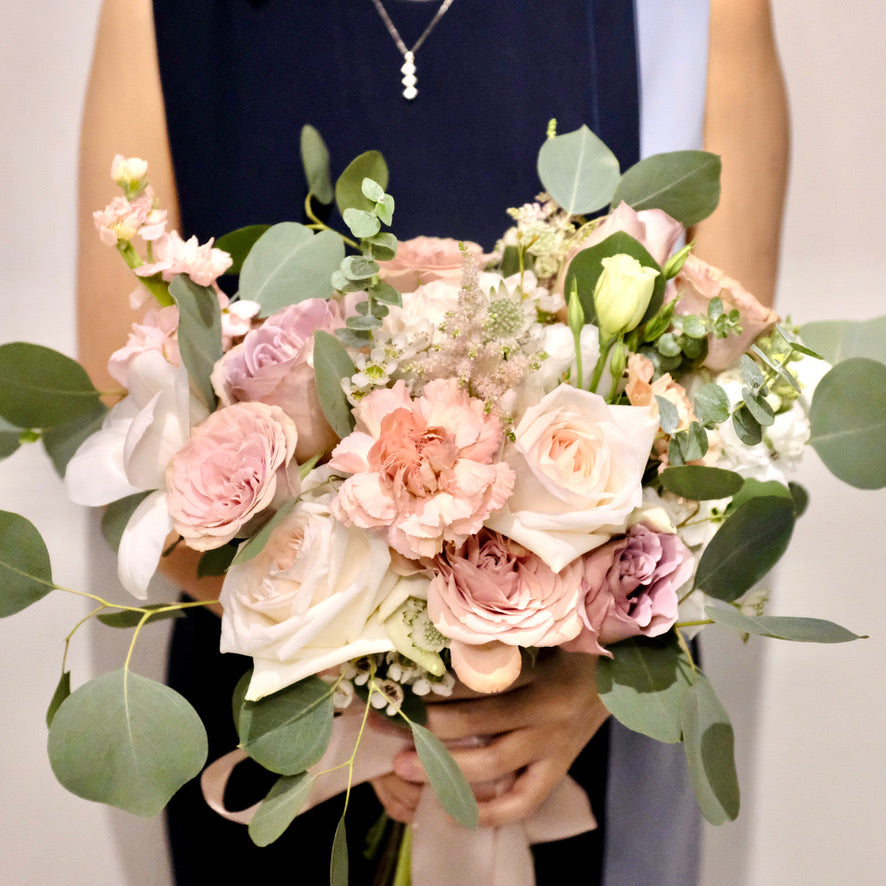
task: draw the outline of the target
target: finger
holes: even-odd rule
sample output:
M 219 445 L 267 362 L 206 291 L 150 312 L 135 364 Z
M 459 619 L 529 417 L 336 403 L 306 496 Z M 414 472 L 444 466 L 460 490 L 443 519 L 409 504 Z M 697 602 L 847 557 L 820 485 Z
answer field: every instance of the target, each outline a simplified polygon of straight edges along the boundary
M 524 819 L 538 808 L 565 774 L 561 767 L 548 760 L 544 760 L 527 768 L 518 775 L 509 789 L 491 798 L 478 802 L 480 827 L 497 827 Z
M 371 780 L 371 784 L 378 798 L 388 815 L 395 820 L 407 824 L 412 824 L 423 786 L 405 781 L 392 773 Z

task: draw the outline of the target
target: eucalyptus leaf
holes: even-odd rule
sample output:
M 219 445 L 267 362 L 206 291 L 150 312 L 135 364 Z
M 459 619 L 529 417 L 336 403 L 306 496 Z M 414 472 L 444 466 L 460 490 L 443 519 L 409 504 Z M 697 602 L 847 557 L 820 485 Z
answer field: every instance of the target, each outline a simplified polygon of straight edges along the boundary
M 11 424 L 0 417 L 0 460 L 4 459 L 8 457 L 18 450 L 22 442 L 21 437 L 22 429 Z
M 55 715 L 60 705 L 71 695 L 71 678 L 70 671 L 64 671 L 61 676 L 54 692 L 46 713 L 46 724 L 48 729 L 51 725 Z
M 127 629 L 136 627 L 143 622 L 143 612 L 135 610 L 121 610 L 115 612 L 103 613 L 96 616 L 99 622 L 108 627 L 121 628 Z M 170 609 L 166 608 L 167 604 L 154 604 L 142 608 L 150 610 L 159 610 L 144 620 L 144 624 L 156 621 L 184 617 L 183 611 L 177 608 Z
M 334 712 L 330 687 L 317 677 L 310 677 L 258 701 L 244 701 L 239 711 L 237 729 L 241 745 L 248 755 L 265 768 L 282 775 L 294 775 L 306 770 L 323 756 L 331 737 Z
M 329 152 L 318 130 L 312 126 L 306 125 L 302 127 L 300 139 L 300 150 L 301 160 L 310 193 L 322 204 L 327 205 L 331 203 L 334 197 L 330 173 Z
M 54 717 L 49 732 L 48 749 L 51 766 L 60 783 L 71 792 L 86 799 L 105 803 L 144 817 L 151 817 L 159 813 L 176 791 L 199 772 L 207 758 L 207 742 L 205 730 L 196 713 L 183 697 L 165 685 L 122 669 L 101 676 L 83 685 L 61 704 Z
M 146 491 L 133 494 L 110 503 L 105 509 L 101 518 L 101 529 L 102 535 L 108 545 L 114 552 L 118 552 L 121 538 L 126 527 L 134 512 L 142 502 L 152 492 Z
M 700 421 L 706 426 L 710 427 L 728 421 L 730 406 L 728 395 L 721 386 L 711 381 L 701 386 L 695 394 L 694 401 L 694 410 Z
M 864 638 L 833 622 L 826 620 L 804 617 L 756 616 L 747 615 L 734 608 L 727 609 L 708 605 L 705 609 L 706 615 L 718 624 L 743 634 L 753 634 L 771 638 L 801 642 L 826 643 L 830 644 L 847 642 Z
M 821 321 L 804 324 L 800 330 L 800 336 L 803 341 L 829 363 L 836 364 L 849 358 L 864 357 L 886 363 L 886 315 L 862 321 Z
M 266 846 L 274 842 L 283 834 L 298 815 L 308 798 L 315 778 L 304 772 L 290 776 L 282 776 L 277 780 L 259 806 L 248 827 L 248 832 L 251 839 L 257 846 Z
M 638 211 L 655 208 L 663 210 L 686 227 L 691 227 L 711 214 L 719 203 L 721 162 L 719 156 L 703 151 L 678 151 L 657 154 L 640 161 L 624 173 L 612 198 L 613 209 L 623 201 Z
M 762 427 L 746 404 L 742 403 L 735 411 L 732 416 L 733 428 L 741 442 L 748 446 L 752 446 L 756 445 L 762 441 Z
M 53 588 L 50 560 L 46 546 L 38 530 L 25 518 L 12 512 L 0 511 L 0 617 L 6 617 L 21 611 L 46 596 Z
M 612 198 L 619 180 L 619 165 L 614 153 L 584 124 L 578 130 L 548 139 L 543 143 L 538 156 L 538 173 L 544 188 L 557 203 L 570 215 L 584 215 L 592 213 L 606 206 Z
M 297 499 L 290 499 L 283 503 L 269 520 L 263 524 L 259 531 L 241 545 L 231 561 L 231 565 L 239 565 L 252 559 L 263 550 L 272 532 L 289 514 L 295 506 Z
M 692 664 L 674 636 L 669 634 L 661 639 L 638 638 L 622 641 L 609 647 L 612 658 L 599 657 L 597 665 L 597 690 L 602 701 L 615 718 L 630 729 L 666 743 L 680 742 L 682 733 L 681 712 L 683 698 L 692 681 Z
M 259 238 L 269 229 L 270 225 L 266 224 L 257 224 L 239 228 L 224 235 L 215 240 L 214 246 L 228 253 L 232 259 L 232 264 L 226 273 L 231 274 L 239 274 L 244 260 Z
M 379 233 L 381 227 L 381 223 L 377 217 L 368 211 L 352 208 L 348 208 L 344 210 L 343 219 L 353 235 L 360 239 L 370 238 Z
M 659 476 L 660 482 L 665 489 L 679 496 L 697 501 L 727 498 L 736 494 L 745 482 L 741 475 L 725 469 L 700 465 L 686 465 L 666 468 Z
M 656 395 L 655 397 L 659 410 L 659 423 L 662 430 L 667 434 L 673 433 L 679 425 L 679 414 L 676 407 L 671 401 L 660 395 Z
M 345 818 L 343 814 L 337 825 L 333 841 L 330 863 L 330 886 L 349 886 L 349 862 Z
M 682 715 L 684 746 L 691 778 L 701 812 L 711 824 L 720 825 L 736 819 L 740 806 L 740 793 L 734 758 L 734 734 L 728 715 L 717 698 L 709 681 L 699 672 L 696 683 L 685 693 Z
M 754 478 L 746 478 L 741 488 L 734 496 L 730 507 L 734 510 L 752 498 L 764 496 L 774 496 L 783 497 L 793 502 L 794 498 L 789 487 L 777 480 L 761 481 Z
M 744 594 L 772 568 L 787 548 L 795 522 L 793 498 L 778 496 L 759 496 L 746 501 L 721 525 L 702 555 L 696 572 L 695 587 L 703 590 L 708 595 L 727 602 L 732 602 Z
M 349 378 L 357 371 L 341 339 L 319 329 L 314 335 L 314 362 L 315 380 L 318 396 L 325 418 L 335 432 L 340 438 L 344 438 L 353 430 L 355 423 L 349 403 L 341 385 L 342 379 Z
M 192 384 L 211 411 L 217 399 L 210 378 L 213 368 L 223 354 L 221 312 L 217 294 L 213 288 L 196 284 L 188 276 L 180 274 L 170 284 L 169 291 L 179 309 L 178 344 L 182 360 Z
M 74 420 L 47 430 L 41 435 L 41 440 L 57 474 L 63 478 L 68 463 L 79 447 L 87 438 L 100 429 L 108 410 L 104 404 L 99 401 L 94 404 L 93 409 Z
M 476 829 L 478 825 L 478 808 L 471 788 L 465 777 L 442 742 L 426 728 L 416 723 L 410 723 L 416 750 L 433 788 L 446 812 L 458 823 L 467 828 Z
M 809 413 L 811 429 L 810 443 L 829 470 L 844 482 L 861 489 L 878 489 L 886 486 L 886 365 L 870 358 L 848 358 L 833 367 L 818 384 Z
M 197 578 L 212 576 L 223 576 L 231 564 L 237 553 L 237 549 L 233 544 L 229 543 L 202 553 L 197 566 Z
M 763 427 L 770 427 L 774 422 L 774 410 L 765 397 L 758 393 L 747 388 L 742 390 L 745 406 L 756 421 Z
M 0 416 L 16 427 L 45 429 L 63 425 L 93 414 L 100 402 L 100 395 L 89 379 L 87 373 L 77 362 L 55 350 L 39 345 L 20 342 L 0 344 Z
M 387 165 L 382 155 L 377 151 L 368 151 L 355 158 L 342 173 L 335 185 L 335 200 L 340 213 L 344 216 L 345 211 L 348 207 L 371 212 L 375 204 L 363 194 L 363 179 L 368 178 L 377 183 L 383 190 L 387 188 L 389 178 Z
M 239 294 L 241 299 L 256 301 L 261 305 L 263 315 L 274 313 L 290 305 L 312 298 L 328 298 L 331 293 L 330 277 L 338 268 L 344 256 L 344 245 L 339 235 L 327 229 L 316 234 L 304 226 L 294 222 L 283 222 L 268 229 L 257 241 L 244 262 L 241 270 Z

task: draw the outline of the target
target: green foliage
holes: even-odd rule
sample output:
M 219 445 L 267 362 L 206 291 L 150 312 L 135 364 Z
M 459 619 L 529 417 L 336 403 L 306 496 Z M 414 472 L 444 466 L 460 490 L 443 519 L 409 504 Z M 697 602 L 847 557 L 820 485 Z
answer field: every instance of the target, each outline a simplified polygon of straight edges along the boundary
M 300 155 L 310 195 L 326 206 L 334 199 L 334 192 L 331 180 L 330 171 L 329 152 L 317 129 L 309 125 L 304 125 L 301 131 L 300 140 Z
M 295 775 L 307 769 L 322 757 L 330 741 L 334 714 L 331 688 L 317 677 L 310 677 L 255 702 L 243 700 L 236 715 L 236 724 L 241 746 L 256 762 L 273 772 L 284 775 Z
M 330 865 L 330 886 L 349 886 L 349 863 L 345 820 L 344 815 L 339 820 L 334 837 Z
M 54 692 L 46 713 L 46 724 L 47 728 L 51 727 L 55 714 L 60 706 L 71 694 L 71 680 L 69 671 L 64 671 L 61 676 Z
M 721 386 L 712 382 L 704 384 L 695 394 L 694 401 L 694 411 L 700 422 L 707 428 L 711 428 L 728 420 L 730 413 L 730 403 L 727 395 Z
M 745 614 L 734 608 L 727 609 L 708 605 L 705 609 L 706 615 L 716 623 L 742 634 L 753 634 L 771 638 L 801 642 L 828 643 L 842 643 L 864 638 L 835 623 L 826 620 L 804 617 L 754 616 Z
M 281 836 L 300 812 L 308 798 L 315 778 L 305 772 L 294 775 L 280 777 L 260 804 L 248 827 L 249 836 L 257 846 L 267 846 Z
M 630 729 L 667 743 L 676 743 L 682 739 L 681 713 L 683 698 L 693 680 L 692 664 L 672 632 L 664 637 L 652 639 L 642 638 L 625 640 L 608 647 L 614 658 L 599 657 L 597 667 L 597 689 L 601 699 L 613 716 Z
M 538 173 L 544 188 L 559 205 L 571 215 L 585 215 L 595 212 L 607 205 L 612 198 L 619 180 L 619 167 L 617 158 L 603 142 L 586 126 L 581 126 L 578 130 L 547 139 L 541 147 L 538 157 Z
M 718 156 L 702 151 L 677 151 L 654 155 L 639 162 L 624 173 L 613 195 L 611 209 L 616 208 L 622 200 L 636 210 L 657 208 L 666 212 L 686 227 L 691 227 L 711 214 L 719 202 L 721 162 Z
M 197 568 L 197 578 L 212 576 L 223 576 L 232 562 L 237 553 L 237 547 L 232 542 L 217 548 L 208 550 L 201 555 Z
M 92 384 L 86 372 L 77 362 L 50 348 L 28 343 L 15 342 L 0 345 L 0 377 L 4 381 L 0 387 L 0 416 L 15 427 L 44 429 L 56 427 L 92 415 L 99 404 L 99 393 Z
M 153 604 L 144 607 L 140 610 L 136 609 L 127 609 L 106 613 L 101 613 L 96 616 L 99 622 L 108 627 L 130 629 L 144 623 L 176 618 L 181 618 L 185 616 L 180 608 L 168 608 L 168 604 Z M 143 609 L 152 613 L 145 619 Z
M 178 275 L 171 283 L 169 290 L 179 310 L 178 344 L 183 363 L 186 368 L 193 387 L 210 410 L 215 406 L 216 396 L 210 380 L 213 368 L 223 353 L 221 322 L 221 312 L 217 294 L 213 288 L 198 285 L 185 275 Z
M 867 358 L 854 356 L 834 366 L 824 377 L 816 388 L 809 414 L 811 429 L 810 443 L 831 472 L 846 483 L 861 489 L 878 489 L 886 486 L 886 364 Z
M 685 693 L 681 718 L 685 750 L 690 776 L 701 812 L 711 824 L 720 825 L 737 818 L 740 805 L 740 794 L 734 759 L 734 734 L 728 715 L 718 700 L 710 683 L 703 674 L 698 673 L 696 681 Z
M 725 469 L 700 465 L 669 466 L 659 476 L 661 484 L 665 489 L 677 495 L 698 501 L 719 499 L 733 496 L 740 490 L 745 481 L 739 474 Z
M 22 443 L 22 429 L 0 417 L 0 460 L 5 459 L 16 451 Z
M 342 379 L 350 377 L 357 371 L 343 343 L 333 335 L 320 330 L 314 333 L 314 361 L 315 379 L 318 396 L 325 418 L 338 436 L 342 439 L 353 430 L 354 422 L 349 403 L 341 385 Z
M 242 544 L 231 560 L 232 565 L 244 563 L 258 555 L 263 549 L 275 527 L 292 511 L 296 503 L 296 499 L 290 499 L 280 506 L 272 518 L 262 525 L 260 530 Z
M 364 192 L 363 183 L 366 178 L 376 183 L 383 191 L 387 186 L 389 178 L 387 165 L 382 155 L 376 151 L 369 151 L 360 155 L 349 164 L 336 182 L 335 191 L 335 198 L 339 211 L 343 218 L 347 209 L 353 209 L 371 212 L 378 202 Z
M 0 511 L 0 617 L 6 617 L 22 610 L 46 596 L 53 588 L 50 560 L 46 546 L 38 530 L 25 518 L 10 512 Z
M 822 321 L 805 324 L 800 328 L 800 335 L 803 341 L 831 364 L 836 364 L 849 358 L 864 357 L 886 363 L 886 315 L 862 321 Z
M 241 272 L 243 262 L 250 251 L 260 237 L 269 229 L 270 225 L 266 224 L 256 224 L 237 229 L 216 239 L 214 246 L 230 254 L 232 260 L 232 264 L 227 273 L 232 274 L 237 274 Z
M 697 461 L 704 457 L 708 450 L 708 438 L 704 428 L 699 422 L 691 422 L 688 428 L 671 436 L 668 447 L 668 453 L 669 463 L 674 466 L 683 466 L 690 462 Z
M 55 713 L 49 732 L 48 749 L 51 766 L 59 782 L 71 792 L 86 799 L 105 803 L 144 817 L 151 817 L 159 813 L 179 787 L 198 773 L 206 761 L 207 749 L 206 733 L 195 711 L 180 695 L 164 685 L 125 670 L 119 670 L 101 676 L 83 685 L 65 700 Z
M 326 229 L 314 235 L 309 228 L 294 222 L 284 222 L 271 227 L 259 238 L 243 263 L 240 276 L 239 298 L 258 302 L 262 307 L 262 315 L 272 314 L 288 306 L 310 298 L 327 298 L 331 295 L 330 276 L 338 267 L 344 255 L 344 247 L 340 235 Z
M 787 548 L 793 529 L 795 519 L 793 499 L 789 497 L 766 495 L 752 498 L 738 507 L 722 524 L 702 555 L 696 572 L 695 587 L 703 590 L 708 595 L 727 602 L 732 602 L 744 594 L 772 568 Z
M 410 723 L 416 750 L 433 788 L 446 812 L 458 823 L 465 827 L 474 829 L 478 828 L 478 808 L 470 786 L 449 752 L 440 740 L 426 728 L 415 723 Z

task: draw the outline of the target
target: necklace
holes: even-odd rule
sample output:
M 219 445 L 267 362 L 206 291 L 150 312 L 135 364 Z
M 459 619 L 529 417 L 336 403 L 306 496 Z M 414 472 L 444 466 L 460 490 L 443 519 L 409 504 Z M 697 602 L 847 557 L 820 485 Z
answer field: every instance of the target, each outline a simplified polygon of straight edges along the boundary
M 404 60 L 400 70 L 402 74 L 403 97 L 410 101 L 418 95 L 415 59 L 415 54 L 428 37 L 434 28 L 455 0 L 444 0 L 426 28 L 411 48 L 407 48 L 392 20 L 382 4 L 381 0 L 372 0 L 383 22 L 394 41 Z

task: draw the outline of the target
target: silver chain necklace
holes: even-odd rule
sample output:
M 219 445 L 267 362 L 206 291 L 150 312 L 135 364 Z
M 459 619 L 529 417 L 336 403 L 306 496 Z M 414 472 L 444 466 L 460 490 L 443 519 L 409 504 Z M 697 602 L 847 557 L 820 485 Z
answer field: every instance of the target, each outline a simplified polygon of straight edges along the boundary
M 383 22 L 394 41 L 404 60 L 400 70 L 402 74 L 403 97 L 410 101 L 418 95 L 415 59 L 415 54 L 429 36 L 431 32 L 455 0 L 444 0 L 434 16 L 424 31 L 411 48 L 407 48 L 398 31 L 380 0 L 372 0 Z

